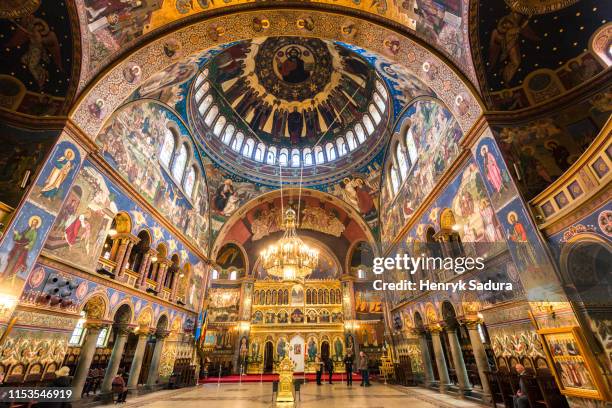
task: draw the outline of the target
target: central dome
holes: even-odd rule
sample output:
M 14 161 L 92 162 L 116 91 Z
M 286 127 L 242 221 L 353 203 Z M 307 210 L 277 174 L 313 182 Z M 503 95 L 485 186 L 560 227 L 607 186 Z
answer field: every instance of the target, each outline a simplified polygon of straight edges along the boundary
M 342 168 L 345 164 L 359 162 L 358 156 L 372 152 L 389 120 L 390 110 L 388 89 L 368 61 L 356 52 L 341 45 L 314 38 L 292 37 L 269 37 L 241 41 L 229 44 L 202 68 L 191 90 L 191 116 L 195 123 L 195 127 L 207 140 L 205 149 L 223 165 L 256 181 L 277 181 L 279 166 L 289 179 L 302 167 L 305 181 L 309 182 Z

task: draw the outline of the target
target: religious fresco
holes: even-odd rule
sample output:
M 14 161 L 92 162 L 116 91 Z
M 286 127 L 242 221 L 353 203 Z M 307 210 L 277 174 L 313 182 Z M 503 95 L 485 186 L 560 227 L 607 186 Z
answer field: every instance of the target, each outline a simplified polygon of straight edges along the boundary
M 74 50 L 72 28 L 68 21 L 70 17 L 68 1 L 38 0 L 31 3 L 32 7 L 19 8 L 14 4 L 7 10 L 0 11 L 0 32 L 5 33 L 0 40 L 0 57 L 5 63 L 0 71 L 0 107 L 33 115 L 59 115 L 67 111 L 66 98 L 71 97 L 73 74 Z
M 44 163 L 44 159 L 59 136 L 59 131 L 35 131 L 17 128 L 3 123 L 0 126 L 0 139 L 4 152 L 0 158 L 0 201 L 14 208 L 18 206 L 20 199 L 34 180 L 34 177 Z
M 238 315 L 240 300 L 240 289 L 231 287 L 218 287 L 214 286 L 208 290 L 208 297 L 210 300 L 208 312 L 208 318 L 210 323 L 219 322 L 230 322 L 238 320 L 239 316 Z
M 246 273 L 246 266 L 244 257 L 242 251 L 237 245 L 231 243 L 225 245 L 216 256 L 216 263 L 220 266 L 219 277 L 227 279 L 230 272 L 232 271 L 236 271 L 238 276 L 244 276 Z
M 256 3 L 252 0 L 231 0 L 219 3 L 206 0 L 190 1 L 179 1 L 157 0 L 144 3 L 127 3 L 120 0 L 107 1 L 103 4 L 96 0 L 78 0 L 77 5 L 84 20 L 82 30 L 88 44 L 87 52 L 89 59 L 88 76 L 100 69 L 104 62 L 141 37 L 155 30 L 192 15 L 232 5 Z M 335 6 L 346 7 L 377 15 L 403 25 L 427 42 L 447 55 L 470 77 L 474 77 L 470 56 L 468 36 L 468 2 L 464 0 L 417 0 L 413 2 L 402 2 L 395 0 L 391 2 L 368 3 L 351 1 L 334 2 Z M 260 32 L 270 26 L 270 22 L 266 17 L 253 20 L 253 29 Z M 311 30 L 316 21 L 311 16 L 305 16 L 299 21 L 304 30 Z M 348 36 L 356 30 L 353 23 L 347 22 L 344 31 Z M 211 31 L 211 35 L 218 36 L 225 32 L 221 27 Z M 315 0 L 319 3 L 329 3 L 325 0 Z
M 518 187 L 526 198 L 530 200 L 556 180 L 560 176 L 574 163 L 593 141 L 603 127 L 612 109 L 612 89 L 608 87 L 596 94 L 575 103 L 570 107 L 549 116 L 545 116 L 525 122 L 505 125 L 500 124 L 492 127 L 502 153 L 510 167 L 516 167 L 514 177 Z M 516 171 L 521 175 L 517 177 Z
M 490 0 L 479 2 L 473 13 L 487 18 L 478 18 L 478 35 L 473 36 L 473 49 L 476 53 L 476 61 L 484 90 L 491 108 L 498 110 L 515 110 L 529 107 L 560 95 L 586 82 L 607 68 L 608 64 L 595 53 L 591 42 L 593 34 L 611 17 L 605 0 L 591 0 L 564 2 L 506 2 Z
M 516 196 L 517 193 L 507 168 L 503 164 L 503 159 L 496 142 L 491 136 L 491 132 L 488 128 L 484 136 L 479 142 L 474 149 L 474 153 L 480 172 L 483 176 L 484 184 L 496 208 L 501 206 Z
M 433 188 L 442 175 L 460 153 L 458 144 L 463 134 L 453 115 L 435 100 L 418 100 L 404 112 L 394 131 L 397 135 L 402 131 L 400 138 L 405 139 L 407 148 L 406 159 L 402 161 L 394 176 L 387 174 L 383 177 L 381 199 L 381 236 L 384 247 L 394 238 L 399 230 L 410 218 L 421 202 Z M 397 192 L 391 197 L 392 187 Z M 393 152 L 388 151 L 386 156 L 391 157 Z M 402 178 L 399 174 L 406 174 Z
M 382 305 L 382 300 L 383 292 L 373 289 L 371 282 L 354 282 L 355 310 L 356 316 L 358 320 L 370 320 L 381 319 L 383 314 Z
M 205 254 L 208 250 L 209 240 L 209 208 L 206 178 L 194 143 L 179 118 L 163 106 L 152 102 L 138 102 L 127 105 L 114 114 L 101 131 L 96 140 L 105 159 L 131 184 L 138 189 L 141 195 L 182 232 L 187 236 L 195 240 Z
M 203 283 L 205 268 L 202 261 L 173 236 L 146 212 L 137 205 L 121 190 L 87 161 L 77 176 L 65 202 L 61 209 L 45 243 L 45 254 L 93 272 L 98 262 L 98 258 L 102 253 L 104 243 L 114 217 L 120 210 L 130 215 L 132 226 L 132 232 L 135 236 L 141 229 L 146 228 L 151 232 L 151 248 L 163 242 L 167 245 L 169 254 L 178 254 L 181 263 L 190 263 L 192 270 L 192 280 L 185 296 L 188 307 L 197 310 L 201 302 Z

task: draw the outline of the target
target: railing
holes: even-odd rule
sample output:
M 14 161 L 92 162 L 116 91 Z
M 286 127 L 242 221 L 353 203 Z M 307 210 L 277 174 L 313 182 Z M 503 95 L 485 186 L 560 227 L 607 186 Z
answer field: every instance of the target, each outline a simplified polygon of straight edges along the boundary
M 536 219 L 541 228 L 546 227 L 569 213 L 592 197 L 596 195 L 607 186 L 612 178 L 612 119 L 610 118 L 594 141 L 573 165 L 560 177 L 541 193 L 529 202 L 534 211 Z

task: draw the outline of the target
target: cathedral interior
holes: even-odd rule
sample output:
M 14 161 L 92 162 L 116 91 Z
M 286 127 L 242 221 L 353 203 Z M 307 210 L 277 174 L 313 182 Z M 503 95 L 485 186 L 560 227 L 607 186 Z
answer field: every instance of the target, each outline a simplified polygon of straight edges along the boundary
M 304 379 L 304 407 L 325 398 L 310 387 L 322 361 L 343 385 L 347 377 L 346 357 L 354 358 L 356 383 L 368 374 L 374 385 L 367 406 L 483 406 L 514 408 L 603 408 L 612 401 L 612 69 L 612 6 L 603 0 L 0 0 L 0 273 L 0 382 L 3 387 L 45 387 L 56 382 L 61 368 L 68 367 L 75 407 L 112 402 L 116 377 L 123 377 L 131 398 L 146 398 L 168 388 L 186 388 L 185 400 L 198 406 L 241 407 L 247 402 L 270 407 L 271 386 L 263 397 L 237 392 L 235 401 L 206 400 L 221 384 L 283 382 L 283 374 Z M 376 268 L 378 261 L 404 258 L 480 259 L 483 267 L 450 268 Z M 343 390 L 326 398 L 355 403 Z M 454 290 L 468 280 L 478 287 L 472 290 Z

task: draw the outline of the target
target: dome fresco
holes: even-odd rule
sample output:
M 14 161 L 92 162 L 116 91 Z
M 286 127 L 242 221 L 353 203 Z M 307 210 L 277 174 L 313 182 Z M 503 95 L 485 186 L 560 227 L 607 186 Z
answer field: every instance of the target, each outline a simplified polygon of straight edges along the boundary
M 276 181 L 279 165 L 288 177 L 299 176 L 299 168 L 304 167 L 303 175 L 306 181 L 315 181 L 348 163 L 373 154 L 380 150 L 380 141 L 393 113 L 389 90 L 370 62 L 354 51 L 344 46 L 314 38 L 292 37 L 270 37 L 237 42 L 230 45 L 204 65 L 191 87 L 188 110 L 195 129 L 206 139 L 205 149 L 209 155 L 248 178 L 256 168 L 261 181 Z

